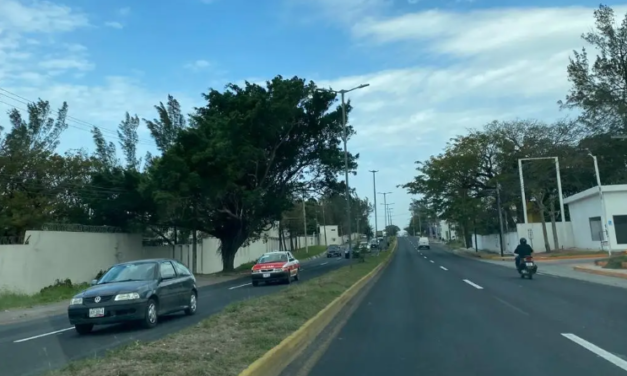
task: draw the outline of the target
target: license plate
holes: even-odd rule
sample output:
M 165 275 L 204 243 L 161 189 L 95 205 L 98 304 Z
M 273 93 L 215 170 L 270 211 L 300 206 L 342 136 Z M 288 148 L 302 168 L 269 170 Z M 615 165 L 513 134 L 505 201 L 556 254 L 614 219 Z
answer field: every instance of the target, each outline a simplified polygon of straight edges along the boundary
M 526 266 L 531 267 L 533 266 L 533 263 L 526 263 Z
M 89 317 L 92 318 L 103 317 L 104 315 L 104 308 L 92 308 L 94 309 L 89 309 Z
M 264 273 L 263 276 L 263 278 L 268 278 L 272 275 L 269 273 Z

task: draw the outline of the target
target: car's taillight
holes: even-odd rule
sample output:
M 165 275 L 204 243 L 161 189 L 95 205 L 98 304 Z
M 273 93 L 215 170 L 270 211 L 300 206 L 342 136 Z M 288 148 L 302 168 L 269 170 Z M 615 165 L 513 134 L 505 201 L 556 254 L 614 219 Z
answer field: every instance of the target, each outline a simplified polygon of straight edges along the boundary
M 528 256 L 524 259 L 527 261 L 532 261 L 532 257 L 530 256 Z

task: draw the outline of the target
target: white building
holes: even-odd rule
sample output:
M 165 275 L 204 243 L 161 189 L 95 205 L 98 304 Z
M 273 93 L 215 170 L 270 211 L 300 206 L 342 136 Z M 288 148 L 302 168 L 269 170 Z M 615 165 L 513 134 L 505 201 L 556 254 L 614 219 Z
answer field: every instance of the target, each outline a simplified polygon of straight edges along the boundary
M 447 241 L 454 240 L 458 239 L 457 238 L 457 234 L 453 224 L 452 224 L 445 220 L 440 220 L 438 224 L 438 233 L 439 237 Z
M 575 244 L 577 248 L 588 249 L 606 249 L 610 247 L 614 251 L 627 249 L 627 184 L 622 185 L 607 185 L 602 187 L 605 206 L 601 203 L 598 186 L 591 188 L 564 199 L 564 203 L 568 205 Z M 608 243 L 602 241 L 607 237 Z M 602 236 L 605 231 L 608 236 Z
M 319 226 L 318 228 L 319 240 L 318 244 L 323 245 L 330 245 L 334 244 L 341 245 L 342 243 L 342 239 L 339 235 L 339 225 L 327 225 L 325 226 Z

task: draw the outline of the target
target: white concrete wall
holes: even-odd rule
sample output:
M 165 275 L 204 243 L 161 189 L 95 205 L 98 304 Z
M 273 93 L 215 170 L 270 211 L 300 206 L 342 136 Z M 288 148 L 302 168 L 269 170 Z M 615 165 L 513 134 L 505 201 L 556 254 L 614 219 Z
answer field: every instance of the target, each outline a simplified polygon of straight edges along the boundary
M 478 248 L 481 252 L 481 250 L 494 252 L 500 252 L 500 239 L 499 234 L 492 234 L 488 235 L 477 235 L 477 239 L 476 245 L 474 234 L 472 238 L 473 248 Z M 518 233 L 516 232 L 512 232 L 504 234 L 504 253 L 512 253 L 515 249 L 519 242 Z
M 25 236 L 29 244 L 17 245 L 0 245 L 0 289 L 30 294 L 35 293 L 59 280 L 69 279 L 74 283 L 90 282 L 99 271 L 107 269 L 114 264 L 121 262 L 149 258 L 174 258 L 188 266 L 192 265 L 192 245 L 162 246 L 142 246 L 142 235 L 135 234 L 38 231 L 28 231 Z M 197 246 L 197 269 L 194 273 L 205 274 L 222 271 L 222 262 L 219 252 L 219 241 L 213 237 L 202 240 Z M 278 232 L 271 230 L 261 239 L 239 250 L 235 259 L 235 266 L 252 261 L 269 251 L 279 249 Z
M 526 224 L 517 224 L 517 228 L 518 238 L 525 237 L 536 253 L 541 253 L 545 252 L 544 239 L 542 227 L 542 223 L 530 223 Z M 556 226 L 559 245 L 559 249 L 577 248 L 581 248 L 576 242 L 573 233 L 573 228 L 571 222 L 565 222 L 557 221 Z M 546 222 L 546 226 L 549 244 L 552 250 L 558 250 L 554 243 L 552 225 L 550 222 Z
M 126 234 L 97 233 L 61 232 L 27 231 L 25 237 L 29 244 L 19 245 L 0 245 L 0 289 L 30 293 L 38 292 L 42 288 L 52 284 L 57 280 L 70 279 L 74 282 L 87 282 L 93 279 L 99 271 L 108 269 L 112 264 L 142 258 L 142 235 Z

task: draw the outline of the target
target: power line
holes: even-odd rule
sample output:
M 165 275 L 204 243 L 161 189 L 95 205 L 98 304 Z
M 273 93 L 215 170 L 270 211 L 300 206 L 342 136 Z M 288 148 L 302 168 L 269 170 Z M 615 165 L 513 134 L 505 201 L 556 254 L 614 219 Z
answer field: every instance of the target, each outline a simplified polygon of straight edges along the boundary
M 119 141 L 123 141 L 118 136 L 117 130 L 116 130 L 102 126 L 98 126 L 66 114 L 66 122 L 69 123 L 71 122 L 75 124 L 68 124 L 68 126 L 78 130 L 90 132 L 91 133 L 93 128 L 99 128 L 105 137 L 115 139 Z M 0 95 L 20 103 L 27 105 L 36 103 L 28 99 L 20 96 L 0 87 L 0 91 L 10 94 L 0 94 Z M 154 143 L 147 139 L 143 138 L 138 139 L 138 144 L 146 146 L 154 146 Z M 0 100 L 1 103 L 12 108 L 20 110 L 28 113 L 28 110 Z M 84 128 L 89 127 L 91 128 Z

